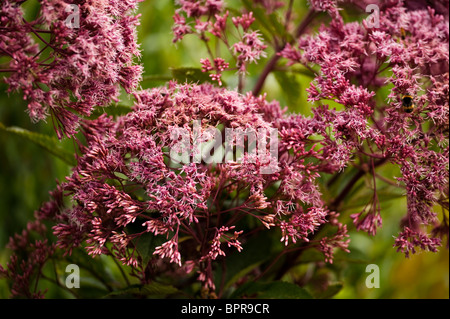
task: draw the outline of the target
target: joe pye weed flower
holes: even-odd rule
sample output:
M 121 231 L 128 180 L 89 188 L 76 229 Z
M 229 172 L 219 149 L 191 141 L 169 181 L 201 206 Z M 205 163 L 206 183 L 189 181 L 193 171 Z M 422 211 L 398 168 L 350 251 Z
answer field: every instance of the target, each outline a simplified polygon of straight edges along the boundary
M 80 29 L 71 29 L 62 23 L 67 16 L 63 1 L 40 1 L 39 17 L 33 22 L 24 20 L 19 1 L 2 1 L 0 16 L 0 54 L 7 59 L 3 71 L 9 91 L 22 91 L 32 120 L 53 119 L 57 137 L 74 139 L 77 163 L 37 212 L 25 231 L 12 237 L 8 247 L 14 251 L 10 262 L 0 269 L 0 274 L 12 281 L 11 295 L 15 297 L 45 297 L 35 283 L 45 277 L 42 269 L 51 260 L 64 260 L 85 252 L 94 262 L 107 255 L 116 263 L 129 286 L 131 279 L 142 287 L 170 282 L 175 293 L 208 298 L 243 296 L 252 282 L 279 281 L 297 267 L 305 253 L 319 252 L 319 265 L 335 264 L 337 254 L 350 253 L 350 228 L 376 236 L 386 216 L 380 184 L 401 189 L 408 205 L 391 246 L 408 257 L 422 250 L 436 252 L 448 238 L 449 123 L 448 56 L 449 30 L 445 1 L 426 6 L 419 1 L 379 1 L 379 27 L 373 27 L 365 21 L 344 19 L 345 8 L 353 6 L 365 13 L 365 1 L 308 1 L 308 14 L 299 19 L 292 1 L 245 1 L 244 10 L 231 10 L 226 1 L 176 1 L 172 42 L 179 44 L 187 37 L 197 37 L 205 46 L 205 56 L 196 65 L 209 79 L 193 83 L 173 79 L 161 87 L 144 88 L 143 70 L 134 57 L 141 56 L 135 30 L 140 18 L 135 12 L 138 1 L 71 1 L 80 6 L 81 20 Z M 268 75 L 285 70 L 301 70 L 312 78 L 306 91 L 312 115 L 292 113 L 262 92 Z M 243 273 L 231 273 L 229 260 L 236 262 L 257 241 L 267 245 L 267 256 L 246 265 Z M 133 107 L 123 115 L 95 115 L 93 111 L 118 101 L 121 88 L 133 98 Z M 225 152 L 218 161 L 209 161 L 193 141 L 215 140 L 214 150 L 246 149 L 227 161 Z M 365 178 L 367 187 L 362 210 L 350 210 L 343 205 L 352 199 L 356 186 Z M 226 130 L 263 132 L 256 152 L 248 151 L 255 142 L 247 133 L 235 139 L 224 138 Z M 413 110 L 405 111 L 404 96 L 412 96 Z M 398 177 L 383 174 L 385 166 L 398 170 Z M 172 154 L 185 152 L 187 161 L 174 160 Z M 237 77 L 235 89 L 225 85 L 230 77 Z M 250 72 L 258 66 L 262 71 L 254 79 Z M 298 279 L 291 285 L 308 286 Z M 40 34 L 50 34 L 50 40 L 43 39 Z

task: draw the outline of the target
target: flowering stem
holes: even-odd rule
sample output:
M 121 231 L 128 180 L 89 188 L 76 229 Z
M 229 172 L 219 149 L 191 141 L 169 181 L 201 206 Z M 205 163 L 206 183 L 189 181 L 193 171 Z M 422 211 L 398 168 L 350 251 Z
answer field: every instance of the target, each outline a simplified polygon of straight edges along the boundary
M 238 86 L 238 92 L 241 93 L 243 92 L 244 82 L 244 75 L 241 73 L 239 73 Z
M 373 197 L 373 213 L 376 214 L 377 212 L 380 213 L 381 209 L 379 201 L 377 192 L 376 179 L 374 163 L 373 158 L 371 160 L 372 169 L 373 183 L 374 192 Z
M 247 211 L 240 208 L 236 208 L 235 210 L 240 213 L 235 213 L 231 219 L 226 223 L 226 226 L 231 226 L 235 224 L 243 218 L 247 214 L 249 214 L 255 217 L 260 218 L 252 214 Z
M 218 298 L 221 298 L 223 293 L 223 291 L 225 284 L 226 273 L 227 269 L 226 265 L 226 261 L 224 258 L 221 263 L 222 268 L 222 272 L 220 286 L 218 296 Z
M 201 244 L 202 243 L 201 241 L 196 234 L 192 229 L 193 228 L 188 227 L 184 222 L 181 222 L 181 226 L 184 228 L 186 233 L 191 235 L 194 239 L 195 241 L 196 239 L 197 243 Z
M 288 9 L 286 15 L 285 24 L 285 28 L 287 31 L 289 24 L 290 20 L 291 20 L 292 13 L 293 1 L 295 0 L 290 0 L 289 2 Z
M 266 65 L 254 88 L 252 93 L 255 96 L 259 95 L 264 85 L 266 79 L 276 65 L 276 64 L 281 57 L 277 54 L 282 50 L 278 50 L 268 63 Z
M 210 57 L 211 61 L 214 61 L 214 54 L 212 52 L 211 48 L 209 46 L 208 41 L 203 35 L 201 38 L 205 45 L 207 49 L 208 54 Z
M 41 55 L 49 46 L 47 45 L 45 45 L 40 51 L 33 56 L 33 58 L 37 58 L 36 57 Z
M 382 159 L 386 158 L 381 154 L 372 153 L 368 153 L 364 151 L 363 151 L 360 147 L 359 152 L 362 154 L 367 156 L 371 158 Z
M 37 278 L 35 280 L 34 293 L 38 292 L 37 291 L 38 286 L 40 277 L 41 277 L 42 273 L 42 268 L 44 264 L 40 264 L 42 265 L 39 266 L 38 275 L 37 273 Z M 43 262 L 45 263 L 47 261 Z
M 390 185 L 395 187 L 404 189 L 406 187 L 401 185 L 400 185 L 389 179 L 379 174 L 374 171 L 373 172 L 374 176 L 380 180 Z M 361 166 L 354 164 L 353 166 L 357 168 L 362 170 L 363 168 Z
M 240 210 L 241 208 L 245 208 L 245 206 L 247 202 L 247 201 L 245 202 L 241 205 L 237 207 L 233 207 L 223 211 L 221 211 L 218 213 L 216 214 L 221 214 L 226 213 L 232 211 Z

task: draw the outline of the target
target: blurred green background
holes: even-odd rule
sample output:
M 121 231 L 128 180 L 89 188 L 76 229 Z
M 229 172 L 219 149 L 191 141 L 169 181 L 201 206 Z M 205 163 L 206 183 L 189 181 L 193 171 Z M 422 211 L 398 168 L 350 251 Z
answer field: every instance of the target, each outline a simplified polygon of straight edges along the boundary
M 342 282 L 344 287 L 334 298 L 449 298 L 449 258 L 447 249 L 441 248 L 439 253 L 422 253 L 407 259 L 393 248 L 394 237 L 399 231 L 399 222 L 406 210 L 406 200 L 400 189 L 393 191 L 381 183 L 377 187 L 392 196 L 386 196 L 382 203 L 383 227 L 374 238 L 364 233 L 356 232 L 349 222 L 349 215 L 360 211 L 364 205 L 364 199 L 370 194 L 369 181 L 362 180 L 354 189 L 353 199 L 358 199 L 344 205 L 343 219 L 349 225 L 351 238 L 350 254 L 338 254 L 334 265 L 322 265 L 314 263 L 306 263 L 300 266 L 289 275 L 293 281 L 296 275 L 303 276 L 309 271 L 314 270 L 318 281 L 322 275 L 336 282 Z M 26 227 L 26 223 L 33 218 L 33 212 L 49 198 L 48 192 L 56 186 L 56 180 L 63 180 L 70 172 L 70 167 L 62 161 L 32 142 L 19 136 L 0 131 L 0 264 L 5 265 L 9 258 L 9 251 L 4 248 L 10 236 Z M 147 0 L 140 4 L 141 24 L 138 29 L 142 52 L 141 62 L 144 66 L 145 71 L 142 89 L 164 84 L 163 79 L 171 77 L 171 68 L 191 67 L 200 68 L 200 59 L 207 56 L 206 50 L 195 36 L 188 36 L 181 42 L 172 45 L 172 16 L 175 10 L 174 1 Z M 278 100 L 282 106 L 288 105 L 290 111 L 309 115 L 312 104 L 307 103 L 305 90 L 309 85 L 311 78 L 299 72 L 295 73 L 278 72 L 270 75 L 264 88 L 269 100 L 274 99 Z M 0 122 L 7 127 L 15 126 L 50 135 L 55 136 L 51 123 L 31 123 L 26 112 L 26 105 L 19 94 L 5 94 L 6 87 L 0 80 Z M 380 268 L 380 289 L 368 289 L 364 283 L 368 274 L 365 270 L 368 264 L 377 264 Z M 268 48 L 268 57 L 249 69 L 250 73 L 246 83 L 245 90 L 251 90 L 264 65 L 274 52 Z M 307 10 L 306 1 L 295 1 L 294 21 L 301 21 Z M 229 72 L 223 76 L 229 88 L 234 88 L 237 82 L 234 72 Z M 7 298 L 9 294 L 5 280 L 0 280 L 0 298 Z M 394 168 L 386 167 L 381 172 L 386 176 L 399 176 Z M 59 142 L 63 148 L 72 151 L 74 147 L 71 140 Z M 37 1 L 27 1 L 26 8 L 32 11 L 37 6 Z M 239 9 L 242 1 L 228 1 L 231 8 Z M 132 101 L 125 95 L 122 104 L 131 105 Z

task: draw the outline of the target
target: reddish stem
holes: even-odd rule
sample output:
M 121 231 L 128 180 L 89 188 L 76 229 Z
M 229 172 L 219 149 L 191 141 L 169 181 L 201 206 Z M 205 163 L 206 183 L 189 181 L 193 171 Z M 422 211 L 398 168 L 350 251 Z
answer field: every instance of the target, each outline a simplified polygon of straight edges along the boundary
M 259 95 L 269 74 L 272 72 L 281 56 L 278 54 L 284 49 L 285 45 L 284 44 L 278 48 L 274 55 L 265 67 L 254 88 L 252 93 L 255 96 Z M 294 41 L 298 39 L 306 30 L 308 26 L 313 20 L 317 13 L 311 9 L 297 29 L 295 33 Z

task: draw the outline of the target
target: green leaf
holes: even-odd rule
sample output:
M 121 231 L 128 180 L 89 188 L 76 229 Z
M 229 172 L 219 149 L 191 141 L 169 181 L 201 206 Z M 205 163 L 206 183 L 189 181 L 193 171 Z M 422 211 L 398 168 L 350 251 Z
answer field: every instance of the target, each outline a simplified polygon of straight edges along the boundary
M 293 38 L 286 30 L 285 26 L 280 22 L 280 18 L 278 13 L 276 12 L 273 13 L 268 16 L 271 23 L 271 24 L 278 35 L 283 37 L 284 40 L 289 43 L 292 42 Z
M 23 1 L 25 2 L 22 6 L 24 13 L 25 13 L 24 18 L 28 21 L 36 19 L 40 9 L 39 3 L 38 2 L 30 1 Z
M 316 295 L 315 294 L 315 298 L 320 299 L 330 299 L 341 291 L 343 287 L 343 283 L 341 282 L 333 282 L 335 283 L 331 283 L 326 290 Z
M 324 258 L 323 253 L 315 249 L 306 249 L 302 254 L 300 260 L 301 263 L 304 264 L 314 262 L 323 262 Z M 322 231 L 326 230 L 325 228 L 324 230 L 320 230 Z
M 132 285 L 124 289 L 112 292 L 105 296 L 104 298 L 118 297 L 122 296 L 131 295 L 148 296 L 146 297 L 155 296 L 165 296 L 177 293 L 179 290 L 171 285 L 167 285 L 156 282 L 151 283 L 146 285 Z
M 161 244 L 165 242 L 164 237 L 162 236 L 155 236 L 154 234 L 150 233 L 146 233 L 141 236 L 138 237 L 135 241 L 136 248 L 138 252 L 141 256 L 143 260 L 144 265 L 146 265 L 150 259 L 152 257 L 156 247 L 160 246 Z
M 300 82 L 295 75 L 289 73 L 276 71 L 274 75 L 280 86 L 281 87 L 289 105 L 289 111 L 294 112 L 299 112 L 300 110 L 301 103 L 300 103 L 302 91 Z
M 147 75 L 145 76 L 144 76 L 142 81 L 147 82 L 167 82 L 171 80 L 172 78 L 171 76 L 163 75 Z
M 296 65 L 294 65 L 289 67 L 288 71 L 293 73 L 301 75 L 310 78 L 308 79 L 313 79 L 315 78 L 315 74 L 309 69 L 305 67 Z M 311 83 L 311 80 L 310 81 Z
M 50 153 L 55 156 L 59 158 L 69 165 L 74 166 L 76 165 L 76 160 L 73 152 L 63 149 L 60 143 L 57 139 L 50 136 L 39 133 L 29 131 L 25 129 L 17 127 L 6 127 L 0 122 L 0 130 L 13 135 L 19 136 L 28 140 L 42 147 Z
M 243 249 L 241 252 L 235 251 L 226 257 L 226 263 L 225 284 L 224 289 L 226 289 L 238 280 L 264 262 L 269 260 L 282 249 L 282 245 L 278 240 L 274 241 L 272 237 L 269 236 L 270 232 L 263 232 L 258 236 L 243 244 Z M 222 269 L 218 268 L 215 274 L 216 284 L 220 285 L 222 274 Z M 260 248 L 264 246 L 264 250 Z
M 199 68 L 172 68 L 171 70 L 173 78 L 178 82 L 181 83 L 190 82 L 201 83 L 210 82 L 208 83 L 213 83 L 213 82 L 209 76 L 209 73 L 201 72 L 203 71 Z
M 79 266 L 81 270 L 81 283 L 79 291 L 79 295 L 88 298 L 100 298 L 110 291 L 109 289 L 113 289 L 116 287 L 122 287 L 119 281 L 116 280 L 114 275 L 110 270 L 110 266 L 112 263 L 111 257 L 101 256 L 94 259 L 83 249 L 74 249 L 72 255 L 64 257 L 62 251 L 58 251 L 54 257 L 55 262 L 65 260 L 59 264 L 58 270 L 60 281 L 64 282 L 66 278 L 66 268 L 67 264 L 75 264 Z
M 295 284 L 286 282 L 278 281 L 263 283 L 257 282 L 248 282 L 240 287 L 232 294 L 231 298 L 240 298 L 245 297 L 249 298 L 266 299 L 311 299 L 313 298 L 308 291 L 302 288 Z

